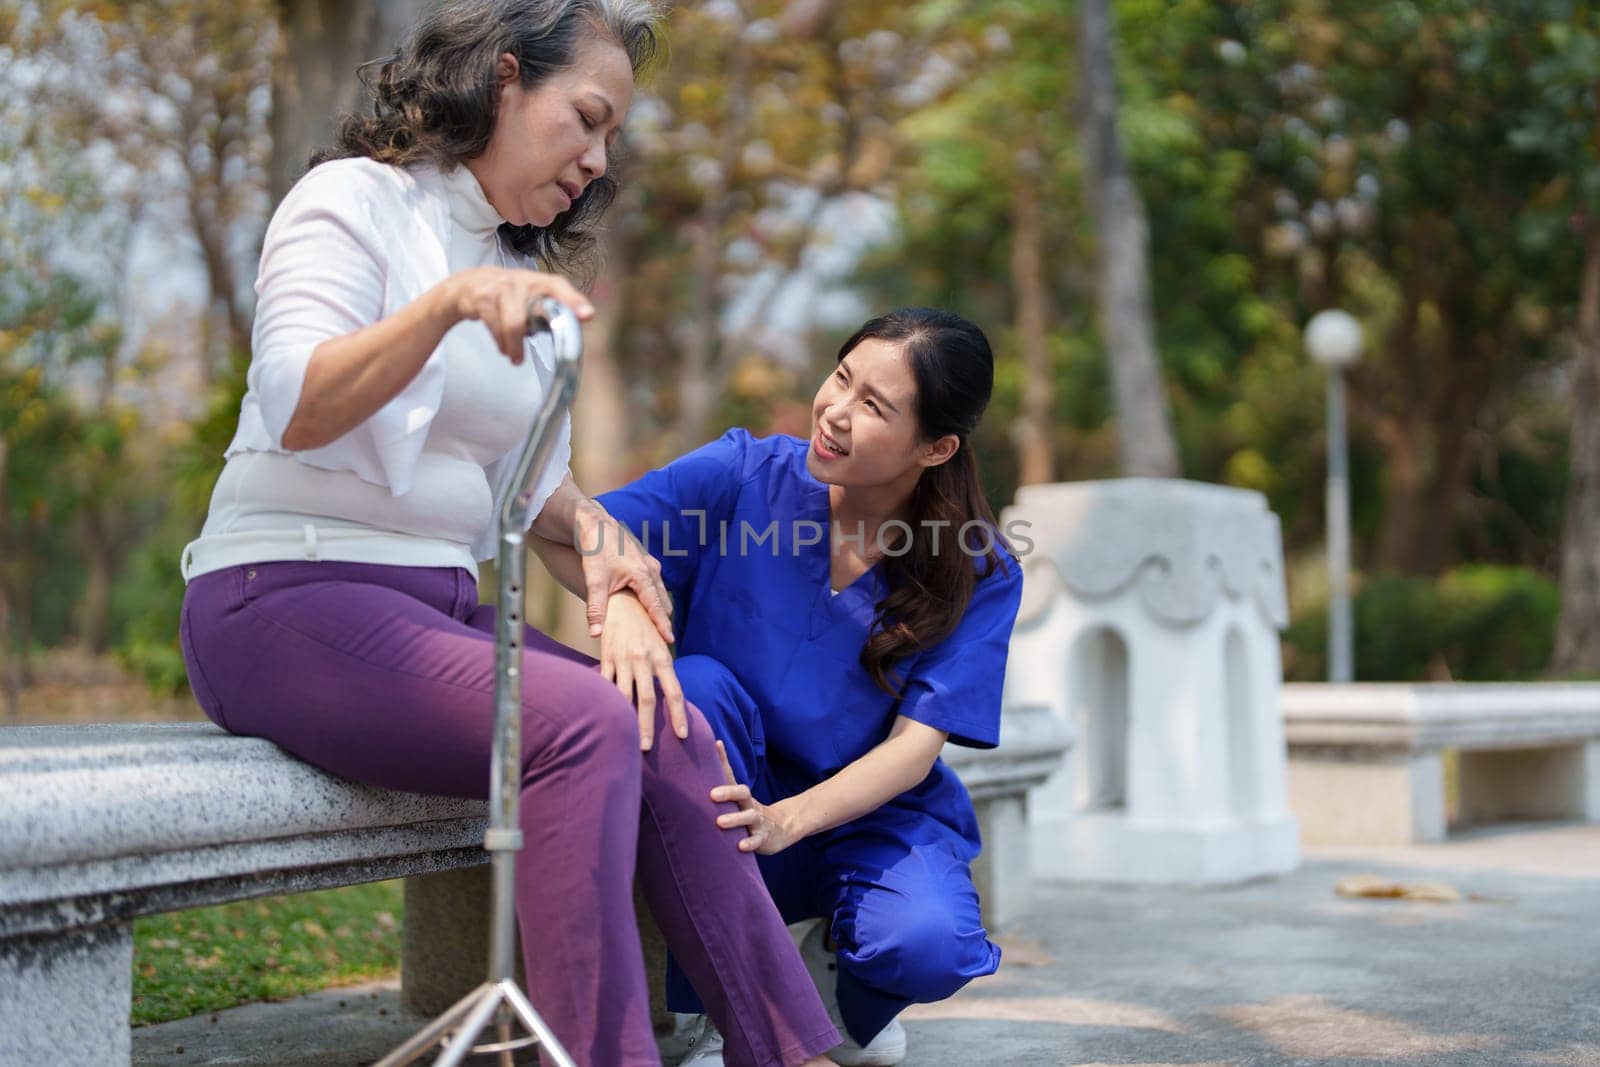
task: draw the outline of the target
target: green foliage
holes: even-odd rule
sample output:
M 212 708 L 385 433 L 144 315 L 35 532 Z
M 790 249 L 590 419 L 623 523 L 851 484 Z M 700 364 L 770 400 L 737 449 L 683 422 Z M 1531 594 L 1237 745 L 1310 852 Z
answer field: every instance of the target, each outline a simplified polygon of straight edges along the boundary
M 1352 508 L 1358 558 L 1374 568 L 1431 573 L 1464 558 L 1551 570 L 1559 538 L 1568 409 L 1560 385 L 1576 295 L 1579 225 L 1600 209 L 1595 123 L 1600 42 L 1589 10 L 1556 0 L 1506 3 L 1274 0 L 1222 5 L 1198 0 L 1123 0 L 1114 6 L 1121 101 L 1119 132 L 1148 214 L 1154 325 L 1186 476 L 1258 489 L 1282 518 L 1290 557 L 1318 549 L 1323 535 L 1323 373 L 1306 358 L 1300 331 L 1311 312 L 1337 303 L 1362 319 L 1368 345 L 1351 383 Z M 1016 292 L 1007 284 L 1012 225 L 1006 191 L 1021 144 L 1044 159 L 1050 201 L 1044 221 L 1057 408 L 1054 445 L 1064 478 L 1112 477 L 1119 471 L 1094 310 L 1091 248 L 1083 226 L 1075 106 L 1076 16 L 1069 6 L 978 4 L 971 17 L 1008 34 L 1012 47 L 987 53 L 957 94 L 905 122 L 914 163 L 896 184 L 901 231 L 857 276 L 873 303 L 952 303 L 988 328 L 1001 360 L 995 401 L 982 432 L 992 452 L 1005 451 L 1023 385 L 1012 330 Z
M 1351 384 L 1352 492 L 1358 562 L 1378 572 L 1438 573 L 1462 558 L 1550 573 L 1558 553 L 1570 407 L 1561 375 L 1576 297 L 1578 237 L 1600 210 L 1600 158 L 1595 137 L 1600 36 L 1589 8 L 1557 0 L 1387 2 L 1119 0 L 1115 8 L 1121 138 L 1148 214 L 1154 325 L 1186 476 L 1258 489 L 1282 518 L 1290 562 L 1317 550 L 1323 537 L 1323 375 L 1303 354 L 1300 328 L 1312 310 L 1339 303 L 1362 318 L 1369 344 Z M 826 239 L 809 204 L 870 197 L 894 205 L 896 235 L 845 279 L 865 311 L 910 303 L 952 306 L 984 325 L 999 355 L 994 403 L 974 443 L 996 505 L 1011 499 L 1019 464 L 1012 430 L 1027 388 L 1011 259 L 1019 173 L 1036 173 L 1059 476 L 1073 480 L 1118 474 L 1113 401 L 1095 317 L 1092 226 L 1084 211 L 1078 134 L 1076 8 L 1051 0 L 926 0 L 904 5 L 833 5 L 831 17 L 807 23 L 806 5 L 754 0 L 740 8 L 690 2 L 672 12 L 673 61 L 642 89 L 627 134 L 634 160 L 613 226 L 613 260 L 625 273 L 614 358 L 629 387 L 631 443 L 655 450 L 683 410 L 689 350 L 718 393 L 709 419 L 781 430 L 802 425 L 814 375 L 804 358 L 828 359 L 831 320 L 809 337 L 777 338 L 735 320 L 736 296 L 788 272 Z M 70 635 L 83 594 L 86 523 L 119 517 L 111 631 L 124 661 L 163 690 L 178 686 L 176 553 L 197 531 L 239 407 L 241 352 L 190 434 L 166 434 L 122 395 L 91 403 L 99 370 L 124 383 L 115 284 L 46 254 L 51 247 L 122 247 L 126 227 L 76 150 L 97 136 L 126 137 L 134 159 L 156 160 L 181 129 L 110 131 L 82 115 L 45 123 L 43 105 L 6 112 L 18 121 L 0 135 L 0 164 L 28 155 L 38 176 L 0 209 L 0 426 L 12 460 L 0 506 L 0 570 L 35 641 Z M 1378 577 L 1362 596 L 1409 621 L 1363 653 L 1362 663 L 1399 675 L 1528 672 L 1533 652 L 1439 614 L 1444 583 Z M 227 43 L 188 17 L 210 5 L 189 0 L 170 5 L 98 5 L 110 42 L 184 36 L 184 46 L 122 58 L 167 68 L 171 83 L 248 90 L 262 63 L 185 63 Z M 1290 651 L 1302 677 L 1321 643 L 1304 639 Z M 233 149 L 259 162 L 259 136 Z M 237 199 L 220 178 L 212 195 Z
M 179 695 L 188 689 L 187 675 L 178 640 L 178 625 L 184 589 L 177 566 L 182 547 L 196 536 L 198 529 L 193 513 L 176 511 L 135 549 L 114 591 L 112 632 L 119 636 L 115 649 L 116 657 L 129 671 L 146 682 L 154 691 L 166 695 Z
M 286 999 L 330 986 L 385 976 L 399 968 L 403 906 L 402 882 L 393 881 L 304 894 L 263 899 L 137 919 L 133 926 L 134 954 L 132 1025 L 142 1026 L 257 1001 Z
M 1550 657 L 1559 607 L 1559 592 L 1553 582 L 1524 568 L 1474 565 L 1458 568 L 1437 579 L 1410 575 L 1380 574 L 1363 581 L 1354 601 L 1356 674 L 1364 681 L 1481 681 L 1537 679 Z M 1300 605 L 1285 636 L 1285 676 L 1291 680 L 1310 681 L 1326 679 L 1327 603 L 1310 602 Z
M 237 355 L 214 392 L 205 414 L 192 430 L 165 451 L 161 466 L 171 490 L 163 516 L 136 545 L 116 586 L 112 607 L 112 632 L 116 639 L 115 653 L 123 665 L 161 694 L 178 695 L 189 689 L 178 633 L 184 587 L 178 566 L 183 547 L 198 535 L 208 507 L 210 493 L 223 464 L 223 453 L 234 431 L 245 384 L 246 358 Z

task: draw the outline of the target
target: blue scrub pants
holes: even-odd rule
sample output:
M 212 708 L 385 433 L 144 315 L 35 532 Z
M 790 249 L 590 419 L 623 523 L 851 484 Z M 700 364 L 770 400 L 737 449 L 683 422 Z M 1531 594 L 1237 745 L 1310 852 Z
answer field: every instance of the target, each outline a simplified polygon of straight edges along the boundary
M 760 872 L 786 923 L 821 917 L 828 920 L 838 952 L 838 998 L 845 1027 L 864 1046 L 909 1004 L 944 1000 L 973 979 L 996 972 L 1001 950 L 989 941 L 981 923 L 978 897 L 962 849 L 971 847 L 927 814 L 889 805 L 838 828 L 810 837 L 773 856 L 758 856 Z M 772 803 L 816 784 L 766 752 L 760 709 L 728 668 L 709 656 L 690 655 L 677 658 L 676 670 L 686 698 L 699 709 L 725 747 L 733 772 L 764 803 Z M 688 980 L 669 955 L 667 979 L 667 1006 L 677 1012 L 700 1013 L 703 1009 Z

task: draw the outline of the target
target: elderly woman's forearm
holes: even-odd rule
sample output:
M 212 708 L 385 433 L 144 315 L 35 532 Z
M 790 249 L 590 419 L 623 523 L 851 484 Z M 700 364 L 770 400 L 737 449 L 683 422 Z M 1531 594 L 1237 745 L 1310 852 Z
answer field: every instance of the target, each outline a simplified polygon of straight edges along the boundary
M 593 529 L 594 525 L 607 516 L 602 506 L 585 494 L 568 474 L 545 502 L 532 524 L 532 532 L 549 541 L 576 546 L 584 535 Z M 591 542 L 584 539 L 585 545 Z
M 587 592 L 581 557 L 575 547 L 545 538 L 535 531 L 529 541 L 530 546 L 552 576 L 566 589 L 581 600 L 586 600 Z
M 281 446 L 290 451 L 308 450 L 329 444 L 365 421 L 396 395 L 414 378 L 456 320 L 448 297 L 437 286 L 396 313 L 352 333 L 325 341 L 313 349 L 297 404 L 283 435 Z

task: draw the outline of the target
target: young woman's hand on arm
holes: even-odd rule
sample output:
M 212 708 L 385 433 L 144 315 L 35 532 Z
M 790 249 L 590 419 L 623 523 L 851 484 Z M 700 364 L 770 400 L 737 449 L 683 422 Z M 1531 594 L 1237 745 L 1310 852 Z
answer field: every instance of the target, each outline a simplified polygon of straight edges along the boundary
M 538 297 L 551 296 L 567 304 L 582 321 L 594 315 L 592 305 L 565 277 L 527 270 L 485 267 L 454 273 L 402 309 L 359 330 L 321 342 L 311 353 L 298 401 L 283 433 L 281 446 L 291 452 L 318 448 L 331 443 L 365 421 L 397 395 L 415 377 L 447 332 L 462 321 L 482 321 L 503 353 L 516 364 L 523 359 L 528 304 Z
M 672 638 L 670 597 L 662 583 L 660 563 L 642 548 L 627 530 L 594 501 L 585 497 L 568 477 L 534 520 L 532 545 L 552 575 L 574 594 L 586 600 L 591 636 L 601 637 L 600 670 L 638 708 L 641 748 L 647 752 L 654 743 L 657 682 L 666 700 L 668 718 L 678 739 L 689 736 L 686 707 L 669 648 Z M 574 543 L 562 540 L 564 530 Z
M 657 683 L 666 701 L 667 717 L 680 741 L 688 737 L 688 722 L 684 696 L 675 673 L 673 657 L 632 589 L 612 595 L 607 606 L 607 619 L 601 638 L 600 672 L 636 705 L 638 715 L 641 751 L 648 751 L 654 742 Z
M 739 843 L 740 850 L 772 855 L 809 836 L 840 826 L 874 810 L 927 778 L 949 734 L 904 716 L 898 716 L 887 739 L 831 777 L 803 792 L 768 805 L 755 800 L 747 784 L 737 783 L 720 741 L 718 746 L 728 784 L 711 790 L 712 801 L 737 803 L 739 811 L 718 816 L 718 825 L 724 828 L 745 827 L 749 836 Z

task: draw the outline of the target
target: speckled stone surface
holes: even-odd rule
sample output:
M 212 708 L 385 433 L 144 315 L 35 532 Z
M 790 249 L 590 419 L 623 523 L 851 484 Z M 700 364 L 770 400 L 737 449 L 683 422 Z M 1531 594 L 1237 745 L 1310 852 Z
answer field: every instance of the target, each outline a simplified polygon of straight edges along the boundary
M 483 861 L 470 853 L 482 840 L 485 802 L 395 792 L 353 784 L 300 762 L 265 740 L 235 737 L 209 723 L 179 723 L 0 728 L 0 937 L 78 927 L 111 916 L 122 919 L 144 911 L 136 900 L 143 891 L 151 895 L 151 912 L 252 895 L 251 882 L 261 881 L 260 893 L 312 887 L 319 868 L 414 856 L 418 870 L 439 869 L 429 858 L 443 852 L 469 853 L 443 866 Z M 182 886 L 196 887 L 194 902 L 183 900 Z M 298 880 L 282 872 L 307 872 Z
M 132 956 L 127 921 L 136 916 L 270 894 L 297 892 L 482 864 L 486 803 L 381 790 L 341 780 L 300 762 L 265 740 L 236 737 L 207 722 L 0 728 L 0 1064 L 127 1063 Z
M 63 1064 L 127 1064 L 130 1056 L 129 1012 L 131 1001 L 132 941 L 127 924 L 114 924 L 43 939 L 17 939 L 0 943 L 0 1064 L 18 1067 Z
M 405 882 L 402 959 L 403 997 L 408 1009 L 430 1017 L 440 1014 L 485 981 L 488 975 L 492 911 L 490 866 L 482 865 L 471 868 L 447 871 L 409 878 Z M 516 981 L 527 988 L 519 933 L 514 954 Z
M 0 1064 L 51 1062 L 34 1054 L 35 1045 L 61 1053 L 62 1019 L 70 1016 L 74 1043 L 100 1051 L 82 1062 L 126 1062 L 131 956 L 126 923 L 131 917 L 271 893 L 302 891 L 400 875 L 421 875 L 408 885 L 408 999 L 435 1010 L 484 976 L 487 923 L 487 872 L 454 870 L 483 863 L 484 803 L 385 791 L 338 779 L 300 762 L 265 740 L 235 737 L 208 723 L 0 728 Z M 1010 723 L 1003 746 L 992 752 L 953 749 L 949 754 L 985 812 L 993 804 L 1013 805 L 1065 746 L 1064 738 L 1021 736 Z M 994 897 L 1025 906 L 1027 871 L 1012 864 L 981 875 Z M 410 914 L 413 892 L 430 881 L 433 891 L 423 921 Z M 641 908 L 647 954 L 665 955 L 659 936 Z M 1015 854 L 995 839 L 990 855 Z M 655 958 L 650 972 L 658 978 L 664 959 Z M 1001 825 L 986 819 L 991 837 Z M 41 1011 L 40 996 L 55 1010 Z

